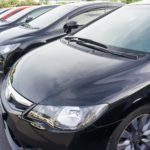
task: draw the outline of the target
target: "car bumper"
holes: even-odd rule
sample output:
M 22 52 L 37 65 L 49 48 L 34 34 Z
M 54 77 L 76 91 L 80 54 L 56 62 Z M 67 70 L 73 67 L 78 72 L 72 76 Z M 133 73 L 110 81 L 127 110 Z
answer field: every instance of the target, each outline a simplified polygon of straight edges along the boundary
M 11 146 L 13 150 L 20 149 L 23 147 L 28 148 L 40 148 L 46 150 L 98 150 L 102 149 L 104 150 L 110 133 L 114 130 L 115 125 L 108 126 L 103 128 L 99 128 L 93 127 L 82 131 L 69 133 L 71 132 L 66 133 L 62 133 L 51 130 L 53 129 L 45 130 L 41 130 L 34 127 L 27 121 L 21 118 L 22 111 L 16 110 L 10 106 L 8 101 L 6 100 L 4 92 L 5 88 L 4 86 L 3 86 L 1 94 L 1 105 L 3 113 L 2 115 L 3 117 L 5 127 L 6 135 Z
M 4 127 L 5 133 L 9 143 L 12 149 L 13 150 L 23 150 L 22 147 L 15 143 L 15 142 L 11 134 L 9 129 L 5 120 L 5 117 L 6 113 L 3 107 L 2 106 L 1 104 L 2 115 Z

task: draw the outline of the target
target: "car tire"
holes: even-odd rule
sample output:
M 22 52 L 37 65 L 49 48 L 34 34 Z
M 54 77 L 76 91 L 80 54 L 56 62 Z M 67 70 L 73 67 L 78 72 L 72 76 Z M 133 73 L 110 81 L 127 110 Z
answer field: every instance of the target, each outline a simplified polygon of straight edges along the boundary
M 132 112 L 127 116 L 122 121 L 116 128 L 113 132 L 109 139 L 107 147 L 107 150 L 150 150 L 150 104 L 142 106 L 139 108 L 138 108 Z

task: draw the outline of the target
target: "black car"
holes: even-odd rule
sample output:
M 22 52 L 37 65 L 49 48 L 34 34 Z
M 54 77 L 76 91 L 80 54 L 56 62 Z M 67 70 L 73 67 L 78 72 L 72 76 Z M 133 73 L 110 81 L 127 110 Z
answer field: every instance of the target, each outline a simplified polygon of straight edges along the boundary
M 6 131 L 10 134 L 9 138 L 13 140 L 16 145 L 28 148 L 40 148 L 46 150 L 138 150 L 150 150 L 150 55 L 150 25 L 149 21 L 150 13 L 150 5 L 145 3 L 138 3 L 125 6 L 100 19 L 71 36 L 64 37 L 63 39 L 50 43 L 35 50 L 29 53 L 16 62 L 4 82 L 1 95 L 3 112 L 3 119 L 5 123 Z
M 90 2 L 88 3 L 77 3 L 60 6 L 54 9 L 35 19 L 29 23 L 25 23 L 21 26 L 10 29 L 0 33 L 0 70 L 5 72 L 6 73 L 15 61 L 23 55 L 29 51 L 33 50 L 33 49 L 42 45 L 48 42 L 50 42 L 59 38 L 66 35 L 67 33 L 74 32 L 94 19 L 122 6 L 122 4 L 105 2 Z
M 18 13 L 9 17 L 9 18 L 1 20 L 0 23 L 0 32 L 2 32 L 3 31 L 14 27 L 25 23 L 28 23 L 36 18 L 49 11 L 57 7 L 57 5 L 53 5 L 49 6 L 33 6 L 26 9 L 22 11 L 21 11 Z

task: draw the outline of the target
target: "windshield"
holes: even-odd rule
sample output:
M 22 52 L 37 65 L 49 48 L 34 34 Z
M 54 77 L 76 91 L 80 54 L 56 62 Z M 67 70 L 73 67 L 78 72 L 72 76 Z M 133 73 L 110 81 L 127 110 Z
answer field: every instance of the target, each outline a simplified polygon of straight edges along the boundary
M 8 22 L 13 22 L 21 18 L 22 17 L 28 15 L 29 13 L 31 17 L 33 13 L 33 16 L 35 16 L 35 18 L 50 10 L 51 9 L 53 9 L 53 7 L 38 7 L 40 8 L 34 7 L 30 7 L 32 8 L 28 8 L 22 11 L 21 11 L 18 13 L 12 16 L 7 19 Z
M 23 16 L 31 11 L 35 9 L 36 8 L 31 8 L 33 7 L 29 8 L 28 8 L 24 10 L 23 10 L 16 14 L 11 16 L 7 19 L 8 22 L 12 22 L 15 21 Z
M 103 18 L 99 20 L 75 34 L 74 36 L 84 38 L 88 38 L 100 43 L 111 46 L 119 48 L 137 51 L 146 52 L 150 52 L 150 24 L 149 20 L 150 16 L 150 6 L 146 5 L 129 5 L 123 7 Z
M 50 11 L 46 13 L 34 20 L 29 23 L 30 26 L 42 29 L 43 28 L 44 28 L 50 25 L 65 15 L 75 8 L 75 6 L 71 5 L 62 5 L 64 6 L 59 6 L 51 11 Z
M 13 8 L 9 10 L 1 14 L 0 13 L 0 18 L 1 18 L 6 15 L 10 13 L 15 10 L 17 9 L 15 8 Z

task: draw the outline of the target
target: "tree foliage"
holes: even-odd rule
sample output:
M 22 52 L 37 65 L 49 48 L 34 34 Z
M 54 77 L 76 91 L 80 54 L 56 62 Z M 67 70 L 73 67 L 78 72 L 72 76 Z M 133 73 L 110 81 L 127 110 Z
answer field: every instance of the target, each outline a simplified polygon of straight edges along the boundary
M 49 0 L 41 0 L 38 2 L 34 0 L 0 0 L 0 8 L 5 7 L 19 6 L 24 5 L 31 5 L 44 4 L 48 4 Z M 115 1 L 116 2 L 121 1 L 125 3 L 129 3 L 137 1 L 140 1 L 138 0 L 109 0 L 111 1 Z M 93 0 L 86 0 L 89 1 L 95 1 Z M 56 1 L 59 2 L 59 0 Z
M 141 0 L 120 0 L 122 2 L 125 3 L 129 4 L 130 3 L 139 1 Z M 112 1 L 116 2 L 120 1 L 119 0 L 112 0 Z
M 9 7 L 17 6 L 26 5 L 33 5 L 42 4 L 40 3 L 39 3 L 34 0 L 0 0 L 0 8 Z

